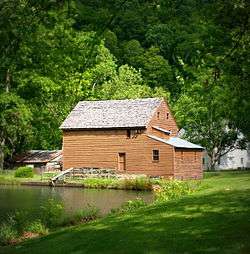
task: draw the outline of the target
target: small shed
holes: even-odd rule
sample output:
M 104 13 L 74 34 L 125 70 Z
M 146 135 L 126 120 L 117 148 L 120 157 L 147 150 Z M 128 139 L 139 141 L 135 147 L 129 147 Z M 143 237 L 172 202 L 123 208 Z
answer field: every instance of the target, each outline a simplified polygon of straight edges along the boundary
M 18 156 L 17 156 L 15 160 L 17 165 L 29 166 L 37 170 L 53 171 L 57 170 L 61 170 L 62 166 L 61 167 L 62 157 L 62 151 L 60 150 L 31 150 L 27 152 Z

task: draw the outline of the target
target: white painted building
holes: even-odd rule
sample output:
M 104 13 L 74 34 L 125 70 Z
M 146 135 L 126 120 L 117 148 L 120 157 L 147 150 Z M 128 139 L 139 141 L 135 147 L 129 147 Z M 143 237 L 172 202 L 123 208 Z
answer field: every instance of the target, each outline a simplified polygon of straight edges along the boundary
M 218 168 L 221 169 L 231 169 L 250 168 L 250 146 L 248 143 L 248 149 L 244 150 L 236 149 L 233 151 L 225 155 L 220 158 L 220 162 L 218 164 Z
M 219 162 L 217 166 L 216 165 L 216 169 L 222 170 L 237 169 L 243 169 L 250 168 L 250 143 L 248 143 L 247 149 L 244 150 L 236 149 L 232 151 L 221 157 Z M 209 159 L 206 153 L 204 153 L 203 164 L 204 169 L 207 169 L 208 167 Z

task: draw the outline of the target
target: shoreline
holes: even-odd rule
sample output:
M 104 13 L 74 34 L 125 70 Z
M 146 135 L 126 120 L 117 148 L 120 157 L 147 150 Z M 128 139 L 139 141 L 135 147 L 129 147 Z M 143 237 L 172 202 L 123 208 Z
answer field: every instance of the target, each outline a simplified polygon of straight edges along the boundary
M 152 189 L 146 188 L 136 188 L 135 186 L 133 187 L 127 188 L 123 186 L 108 186 L 110 185 L 105 186 L 101 185 L 99 186 L 95 186 L 87 185 L 83 183 L 63 182 L 65 183 L 54 183 L 54 185 L 50 184 L 52 183 L 48 181 L 8 181 L 4 182 L 0 182 L 0 185 L 12 185 L 31 186 L 36 186 L 55 187 L 63 187 L 76 188 L 95 189 L 104 189 L 123 190 L 143 191 L 153 191 L 153 187 L 152 185 Z

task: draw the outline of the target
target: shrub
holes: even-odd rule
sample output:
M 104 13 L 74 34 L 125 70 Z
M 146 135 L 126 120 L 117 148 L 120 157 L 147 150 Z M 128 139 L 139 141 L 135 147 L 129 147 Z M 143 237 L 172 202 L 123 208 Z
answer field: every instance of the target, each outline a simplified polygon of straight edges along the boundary
M 95 207 L 90 206 L 86 209 L 79 210 L 74 214 L 64 218 L 64 225 L 75 225 L 81 223 L 87 222 L 93 220 L 94 220 L 99 217 L 99 209 Z
M 15 228 L 15 224 L 11 217 L 9 218 L 7 222 L 2 224 L 0 227 L 0 243 L 1 245 L 5 245 L 10 244 L 16 241 L 17 237 L 19 236 L 18 232 Z
M 100 212 L 98 208 L 91 206 L 90 206 L 86 209 L 79 210 L 75 213 L 74 217 L 75 217 L 77 221 L 87 221 L 95 219 L 99 216 L 99 212 Z
M 138 209 L 139 208 L 143 207 L 147 205 L 145 201 L 139 198 L 135 200 L 130 200 L 124 203 L 121 207 L 121 211 L 124 212 L 130 212 Z
M 54 199 L 48 199 L 42 207 L 41 205 L 41 220 L 44 225 L 50 228 L 50 227 L 59 226 L 62 222 L 64 213 L 65 213 L 63 204 L 62 203 L 57 201 Z
M 124 203 L 120 208 L 114 209 L 111 210 L 111 213 L 127 213 L 132 212 L 138 209 L 138 208 L 145 207 L 147 205 L 145 201 L 139 198 L 135 200 L 130 200 Z
M 104 188 L 113 187 L 113 188 L 117 187 L 117 185 L 118 181 L 113 179 L 107 178 L 87 178 L 83 180 L 83 183 L 85 187 L 96 188 Z
M 25 211 L 16 211 L 13 215 L 9 217 L 10 218 L 8 219 L 13 221 L 13 225 L 20 235 L 21 234 L 22 234 L 27 225 L 28 225 L 29 221 L 30 217 L 29 219 L 29 214 Z
M 45 225 L 42 224 L 41 220 L 36 220 L 32 222 L 28 225 L 26 227 L 24 230 L 24 231 L 29 232 L 36 233 L 42 235 L 44 235 L 48 233 L 48 231 L 45 226 Z
M 29 167 L 19 167 L 15 172 L 14 176 L 16 177 L 23 178 L 33 178 L 34 174 L 33 169 Z
M 173 180 L 170 180 L 166 181 L 161 181 L 160 184 L 160 188 L 155 192 L 156 198 L 156 202 L 166 201 L 179 198 L 184 195 L 190 194 L 191 193 L 195 191 L 198 187 L 200 182 L 194 181 L 187 181 Z
M 152 188 L 152 184 L 149 178 L 141 177 L 142 178 L 131 179 L 127 179 L 123 180 L 122 185 L 122 186 L 124 189 L 141 190 L 151 190 Z

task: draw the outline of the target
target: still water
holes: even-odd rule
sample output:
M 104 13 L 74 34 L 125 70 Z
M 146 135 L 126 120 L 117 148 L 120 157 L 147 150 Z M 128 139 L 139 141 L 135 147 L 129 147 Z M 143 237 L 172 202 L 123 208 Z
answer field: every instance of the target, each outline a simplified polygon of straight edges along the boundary
M 63 203 L 67 213 L 71 213 L 77 210 L 86 208 L 90 205 L 99 208 L 102 215 L 106 214 L 113 208 L 117 208 L 121 206 L 121 204 L 129 200 L 134 200 L 138 198 L 142 198 L 146 202 L 150 203 L 153 199 L 153 194 L 150 192 L 140 192 L 124 190 L 94 189 L 73 188 L 65 187 L 57 187 L 53 188 L 51 187 L 29 186 L 22 186 L 0 185 L 0 221 L 4 220 L 8 214 L 11 214 L 17 210 L 27 211 L 34 215 L 39 211 L 41 205 L 49 199 L 52 198 Z

